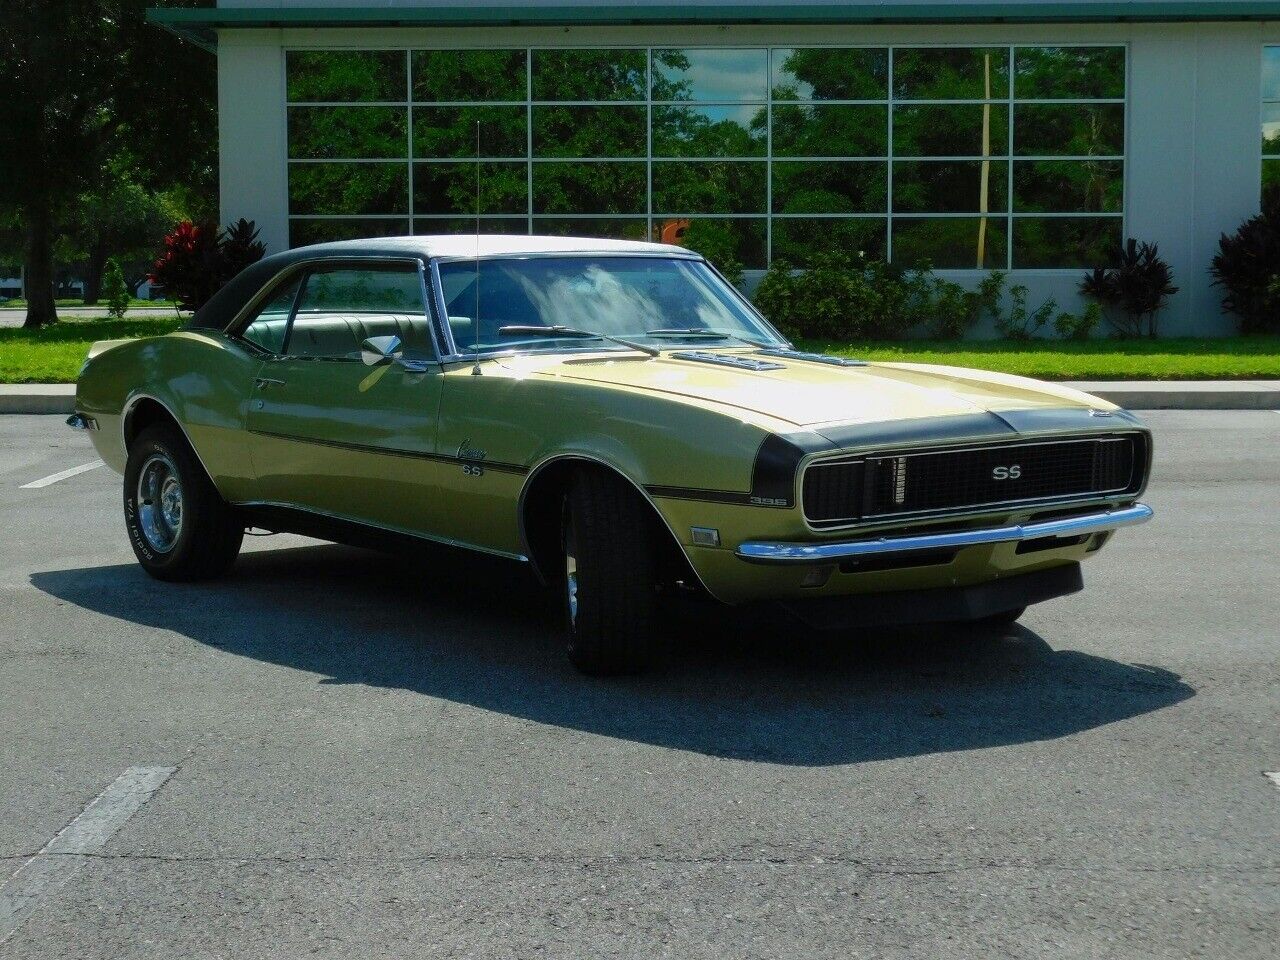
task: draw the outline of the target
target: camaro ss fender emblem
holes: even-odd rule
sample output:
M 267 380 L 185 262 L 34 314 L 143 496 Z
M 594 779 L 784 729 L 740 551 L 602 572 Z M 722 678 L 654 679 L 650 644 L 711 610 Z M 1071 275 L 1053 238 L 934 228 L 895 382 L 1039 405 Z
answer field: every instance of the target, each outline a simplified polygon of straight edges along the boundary
M 477 460 L 482 461 L 487 458 L 487 452 L 481 448 L 472 447 L 469 440 L 463 440 L 459 447 L 457 455 L 458 459 L 465 460 Z
M 460 444 L 457 455 L 458 459 L 463 461 L 462 469 L 464 474 L 471 477 L 479 477 L 484 475 L 484 465 L 479 461 L 484 461 L 487 456 L 486 451 L 480 448 L 472 447 L 468 438 Z
M 1021 468 L 1019 464 L 1015 464 L 1007 466 L 997 466 L 992 469 L 992 480 L 1018 479 L 1021 475 Z

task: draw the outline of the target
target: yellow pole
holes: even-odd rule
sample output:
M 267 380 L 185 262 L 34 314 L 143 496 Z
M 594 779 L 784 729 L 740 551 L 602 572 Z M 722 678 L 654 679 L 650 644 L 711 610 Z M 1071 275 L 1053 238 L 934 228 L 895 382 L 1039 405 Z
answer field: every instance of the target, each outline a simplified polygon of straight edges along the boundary
M 987 52 L 984 56 L 985 83 L 983 113 L 982 132 L 982 152 L 983 160 L 981 166 L 979 208 L 982 217 L 979 222 L 977 245 L 977 268 L 982 269 L 985 262 L 985 248 L 989 199 L 990 157 L 991 83 L 991 54 Z

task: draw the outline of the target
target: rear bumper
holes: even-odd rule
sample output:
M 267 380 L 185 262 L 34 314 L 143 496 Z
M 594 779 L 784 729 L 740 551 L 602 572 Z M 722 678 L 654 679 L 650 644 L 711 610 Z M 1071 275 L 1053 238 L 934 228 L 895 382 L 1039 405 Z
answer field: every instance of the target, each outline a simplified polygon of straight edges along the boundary
M 1056 537 L 1072 537 L 1144 523 L 1154 515 L 1147 505 L 1138 503 L 1124 508 L 1031 523 L 990 528 L 844 542 L 793 543 L 752 541 L 742 543 L 735 553 L 740 559 L 753 564 L 786 565 L 831 563 L 863 557 L 918 553 L 923 551 L 955 549 L 978 545 L 1005 543 Z
M 1078 592 L 1084 587 L 1079 563 L 1071 563 L 1047 569 L 968 586 L 806 599 L 780 602 L 783 608 L 816 629 L 828 630 L 975 620 Z

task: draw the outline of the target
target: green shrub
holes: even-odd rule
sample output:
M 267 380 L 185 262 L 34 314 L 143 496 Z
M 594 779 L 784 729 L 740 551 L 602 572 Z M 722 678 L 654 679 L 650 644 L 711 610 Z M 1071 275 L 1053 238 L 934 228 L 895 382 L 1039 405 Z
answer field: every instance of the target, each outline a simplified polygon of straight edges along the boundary
M 905 333 L 902 287 L 888 278 L 883 264 L 852 260 L 843 254 L 833 253 L 817 256 L 808 270 L 795 273 L 786 261 L 776 259 L 755 291 L 755 303 L 788 337 L 846 339 L 872 338 L 892 339 Z
M 103 298 L 106 302 L 109 315 L 118 319 L 123 318 L 128 308 L 130 300 L 130 294 L 121 267 L 115 258 L 109 258 L 106 263 L 102 279 L 101 292 Z
M 754 302 L 788 337 L 806 339 L 859 340 L 863 339 L 898 340 L 913 331 L 938 339 L 952 339 L 963 335 L 986 312 L 996 311 L 1005 278 L 999 271 L 988 275 L 974 292 L 937 276 L 928 266 L 902 272 L 880 261 L 834 253 L 817 256 L 808 271 L 796 272 L 784 261 L 776 260 L 755 290 Z
M 1018 284 L 1010 287 L 1009 292 L 1010 305 L 1007 313 L 996 312 L 995 325 L 999 333 L 1006 339 L 1025 341 L 1035 339 L 1040 332 L 1052 319 L 1057 308 L 1057 302 L 1052 298 L 1046 300 L 1033 310 L 1028 310 L 1027 303 L 1028 288 L 1024 285 Z
M 907 300 L 913 316 L 907 326 L 934 339 L 943 340 L 960 338 L 986 314 L 997 315 L 1006 277 L 1002 271 L 992 271 L 982 278 L 976 290 L 969 290 L 954 282 L 941 278 L 926 267 L 906 273 L 904 280 L 908 293 Z
M 1085 341 L 1089 339 L 1094 331 L 1100 324 L 1103 318 L 1101 306 L 1095 301 L 1088 302 L 1082 315 L 1077 316 L 1068 312 L 1062 312 L 1054 319 L 1054 329 L 1061 338 L 1078 341 Z
M 1261 213 L 1247 220 L 1230 236 L 1223 234 L 1220 239 L 1220 252 L 1213 257 L 1211 269 L 1215 284 L 1224 288 L 1223 307 L 1240 317 L 1241 331 L 1247 334 L 1280 332 L 1280 191 L 1275 191 L 1265 199 Z
M 1085 275 L 1080 286 L 1081 293 L 1099 302 L 1104 317 L 1122 336 L 1155 338 L 1158 332 L 1157 315 L 1167 302 L 1168 297 L 1178 292 L 1178 287 L 1172 285 L 1172 269 L 1158 254 L 1158 246 L 1130 238 L 1115 257 L 1116 266 L 1096 268 Z
M 221 232 L 216 225 L 199 226 L 187 221 L 180 223 L 175 230 L 164 238 L 164 248 L 149 274 L 149 280 L 163 289 L 167 298 L 177 301 L 184 309 L 197 310 L 240 271 L 265 256 L 265 246 L 258 238 L 258 231 L 253 222 L 242 218 Z

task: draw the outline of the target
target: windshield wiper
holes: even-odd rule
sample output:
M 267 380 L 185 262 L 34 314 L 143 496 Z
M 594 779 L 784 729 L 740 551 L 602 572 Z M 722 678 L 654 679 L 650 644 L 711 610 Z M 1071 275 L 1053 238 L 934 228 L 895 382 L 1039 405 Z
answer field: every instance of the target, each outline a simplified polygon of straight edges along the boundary
M 645 336 L 673 337 L 677 336 L 704 339 L 734 339 L 752 346 L 760 348 L 770 348 L 776 345 L 757 339 L 748 337 L 736 332 L 711 328 L 664 328 L 645 332 Z
M 630 340 L 614 336 L 580 329 L 557 324 L 549 326 L 527 325 L 508 325 L 500 327 L 497 332 L 501 336 L 532 336 L 598 339 L 613 342 L 643 353 L 651 357 L 657 357 L 662 354 L 659 350 Z

